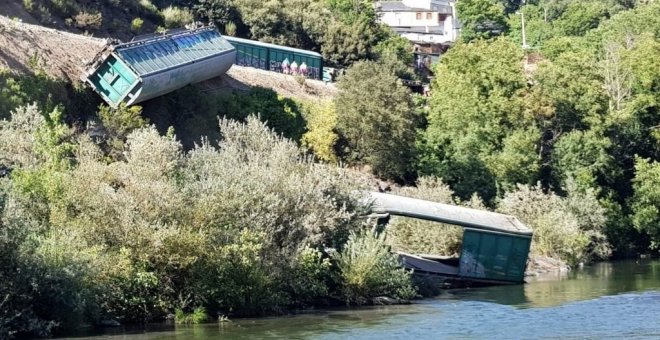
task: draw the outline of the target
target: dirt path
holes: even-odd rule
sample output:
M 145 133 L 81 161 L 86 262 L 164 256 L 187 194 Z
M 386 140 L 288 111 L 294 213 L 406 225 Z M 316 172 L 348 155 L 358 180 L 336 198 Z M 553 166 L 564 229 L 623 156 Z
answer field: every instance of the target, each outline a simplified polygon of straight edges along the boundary
M 247 90 L 252 87 L 262 87 L 271 89 L 285 97 L 301 99 L 311 101 L 316 101 L 320 99 L 331 98 L 336 95 L 337 90 L 334 84 L 329 83 L 327 84 L 322 81 L 307 79 L 302 86 L 293 76 L 247 67 L 233 65 L 229 71 L 223 76 L 203 82 L 199 85 L 211 92 L 221 92 L 229 90 Z
M 302 86 L 295 77 L 288 75 L 262 70 L 234 65 L 227 73 L 226 77 L 230 77 L 244 84 L 252 86 L 259 86 L 273 89 L 281 95 L 287 97 L 293 97 L 310 100 L 315 100 L 321 98 L 327 98 L 334 97 L 337 92 L 335 85 L 331 83 L 326 84 L 322 81 L 307 79 Z

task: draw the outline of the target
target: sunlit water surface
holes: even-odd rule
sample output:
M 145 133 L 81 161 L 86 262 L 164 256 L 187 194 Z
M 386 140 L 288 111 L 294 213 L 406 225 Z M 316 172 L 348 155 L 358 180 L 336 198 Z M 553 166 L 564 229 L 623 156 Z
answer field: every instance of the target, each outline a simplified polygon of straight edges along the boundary
M 568 339 L 660 339 L 660 261 L 625 261 L 597 264 L 564 276 L 554 275 L 528 279 L 525 285 L 447 291 L 437 298 L 422 300 L 410 305 L 337 310 L 280 317 L 253 319 L 239 319 L 228 322 L 189 326 L 158 325 L 139 330 L 111 329 L 88 339 L 121 339 L 134 340 L 157 339 L 254 339 L 273 338 L 302 339 L 306 338 L 325 339 L 499 339 L 559 338 Z

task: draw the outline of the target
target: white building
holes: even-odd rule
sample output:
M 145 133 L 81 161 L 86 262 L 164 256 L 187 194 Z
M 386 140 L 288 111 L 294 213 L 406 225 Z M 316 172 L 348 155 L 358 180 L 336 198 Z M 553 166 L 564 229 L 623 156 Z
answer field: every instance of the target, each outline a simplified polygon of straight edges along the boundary
M 378 14 L 381 22 L 391 27 L 393 30 L 409 40 L 416 43 L 435 44 L 447 44 L 455 41 L 458 34 L 458 27 L 455 6 L 456 0 L 402 0 L 400 1 L 381 1 L 376 4 L 376 11 Z

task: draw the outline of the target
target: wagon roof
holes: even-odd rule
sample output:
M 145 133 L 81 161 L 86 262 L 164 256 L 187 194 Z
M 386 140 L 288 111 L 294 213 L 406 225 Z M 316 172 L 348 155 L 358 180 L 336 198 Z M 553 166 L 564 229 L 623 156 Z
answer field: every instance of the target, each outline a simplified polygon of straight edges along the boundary
M 487 211 L 468 208 L 389 194 L 374 192 L 369 192 L 368 197 L 372 205 L 371 210 L 373 213 L 380 214 L 384 213 L 456 225 L 472 229 L 490 231 L 527 236 L 532 236 L 532 230 L 526 226 L 514 216 Z
M 228 42 L 211 26 L 199 29 L 172 33 L 163 35 L 159 35 L 115 46 L 114 51 L 119 57 L 131 66 L 141 76 L 173 68 L 185 64 L 205 59 L 233 49 L 232 45 Z
M 295 53 L 307 55 L 320 58 L 323 57 L 319 53 L 311 51 L 289 47 L 252 40 L 240 38 L 225 36 L 228 41 L 233 42 L 248 44 L 256 46 L 281 50 L 290 52 Z

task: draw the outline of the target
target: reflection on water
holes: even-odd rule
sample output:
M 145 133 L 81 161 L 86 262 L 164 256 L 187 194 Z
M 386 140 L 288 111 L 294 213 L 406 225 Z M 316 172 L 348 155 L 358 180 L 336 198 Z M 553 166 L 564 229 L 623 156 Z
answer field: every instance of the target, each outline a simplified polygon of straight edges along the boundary
M 501 286 L 477 289 L 454 291 L 448 296 L 465 300 L 474 300 L 491 302 L 525 308 L 530 307 L 544 307 L 555 306 L 574 301 L 591 299 L 605 295 L 612 295 L 627 292 L 650 290 L 660 290 L 660 261 L 622 261 L 618 262 L 603 262 L 570 273 L 558 274 L 549 274 L 539 277 L 527 278 L 528 284 L 513 286 Z
M 640 263 L 627 262 L 601 263 L 564 276 L 545 276 L 531 279 L 524 285 L 447 291 L 437 298 L 424 300 L 412 305 L 377 307 L 319 312 L 286 317 L 236 320 L 232 322 L 191 326 L 162 326 L 158 329 L 141 330 L 134 332 L 116 329 L 93 338 L 138 340 L 147 339 L 200 339 L 311 338 L 341 339 L 345 338 L 372 339 L 408 338 L 414 339 L 469 338 L 485 339 L 502 338 L 620 338 L 624 337 L 660 339 L 660 261 L 647 261 Z

